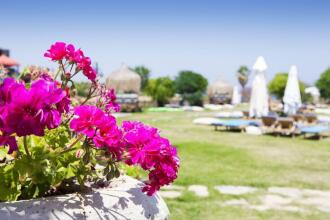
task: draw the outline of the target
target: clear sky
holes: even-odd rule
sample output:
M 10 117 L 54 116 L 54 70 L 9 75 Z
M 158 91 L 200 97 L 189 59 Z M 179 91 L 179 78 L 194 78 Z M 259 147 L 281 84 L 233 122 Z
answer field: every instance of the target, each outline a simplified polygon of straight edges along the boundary
M 208 78 L 210 82 L 219 78 L 236 84 L 235 72 L 241 64 L 252 66 L 257 56 L 263 55 L 269 67 L 267 75 L 269 80 L 277 72 L 288 71 L 291 64 L 297 65 L 301 79 L 312 84 L 326 68 L 330 66 L 330 1 L 312 0 L 234 0 L 220 1 L 202 0 L 198 1 L 188 0 L 161 0 L 71 1 L 39 1 L 11 0 L 0 2 L 0 47 L 11 49 L 11 56 L 16 59 L 24 66 L 28 64 L 36 64 L 46 66 L 52 66 L 43 56 L 44 51 L 55 41 L 63 41 L 73 43 L 84 50 L 93 60 L 98 62 L 102 71 L 106 75 L 118 68 L 124 62 L 130 66 L 143 65 L 151 69 L 153 77 L 166 75 L 175 76 L 179 70 L 193 70 L 202 74 Z

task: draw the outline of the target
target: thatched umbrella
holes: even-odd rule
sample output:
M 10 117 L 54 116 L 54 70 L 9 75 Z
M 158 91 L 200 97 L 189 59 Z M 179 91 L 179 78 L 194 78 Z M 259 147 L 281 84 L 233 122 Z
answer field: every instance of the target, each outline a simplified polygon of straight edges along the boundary
M 208 96 L 212 96 L 216 94 L 229 94 L 231 97 L 233 90 L 233 86 L 226 82 L 222 80 L 217 80 L 217 81 L 209 85 L 207 90 Z
M 11 58 L 10 58 L 4 54 L 0 55 L 0 65 L 12 67 L 10 66 L 18 66 L 19 64 L 18 62 Z
M 129 68 L 126 64 L 122 64 L 122 66 L 117 70 L 113 72 L 108 76 L 106 80 L 106 84 L 107 88 L 113 88 L 118 93 L 139 93 L 140 91 L 141 81 L 141 77 L 135 72 L 130 69 Z
M 222 80 L 218 80 L 208 86 L 207 93 L 210 99 L 210 101 L 215 103 L 216 104 L 222 103 L 223 102 L 227 102 L 231 99 L 233 91 L 233 86 L 226 82 Z M 226 100 L 223 100 L 224 99 Z

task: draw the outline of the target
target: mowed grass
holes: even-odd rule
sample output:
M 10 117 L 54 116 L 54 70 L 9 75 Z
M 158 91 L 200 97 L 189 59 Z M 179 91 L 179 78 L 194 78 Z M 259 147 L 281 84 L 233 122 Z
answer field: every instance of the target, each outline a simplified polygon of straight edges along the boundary
M 270 136 L 253 136 L 241 133 L 231 132 L 216 132 L 209 126 L 193 125 L 192 120 L 198 117 L 206 117 L 213 116 L 215 112 L 169 112 L 167 113 L 139 113 L 120 120 L 139 120 L 159 128 L 162 135 L 168 137 L 177 148 L 181 159 L 181 166 L 178 178 L 174 184 L 185 186 L 196 184 L 207 185 L 210 192 L 209 198 L 199 198 L 186 191 L 181 198 L 166 200 L 171 212 L 171 219 L 277 219 L 330 219 L 330 214 L 314 211 L 300 213 L 280 211 L 266 211 L 262 212 L 235 207 L 221 207 L 221 201 L 234 197 L 221 195 L 212 188 L 216 185 L 241 185 L 254 186 L 263 189 L 272 186 L 279 186 L 330 190 L 330 139 L 325 139 L 320 141 L 297 138 L 276 137 Z

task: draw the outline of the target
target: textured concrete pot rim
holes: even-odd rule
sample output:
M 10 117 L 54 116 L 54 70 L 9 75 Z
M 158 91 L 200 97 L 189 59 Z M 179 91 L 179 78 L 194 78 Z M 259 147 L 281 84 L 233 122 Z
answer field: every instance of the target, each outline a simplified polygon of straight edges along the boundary
M 143 183 L 129 176 L 123 175 L 110 183 L 109 187 L 94 189 L 90 193 L 82 194 L 75 193 L 56 196 L 45 197 L 37 199 L 14 201 L 16 202 L 4 202 L 0 203 L 0 219 L 16 220 L 21 219 L 59 219 L 63 220 L 70 219 L 141 219 L 168 219 L 169 211 L 163 199 L 157 194 L 150 197 L 142 192 Z

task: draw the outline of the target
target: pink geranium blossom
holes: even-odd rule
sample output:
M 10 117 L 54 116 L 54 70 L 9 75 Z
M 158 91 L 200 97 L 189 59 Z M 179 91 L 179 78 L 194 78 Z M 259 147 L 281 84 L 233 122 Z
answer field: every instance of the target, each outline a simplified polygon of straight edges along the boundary
M 122 140 L 122 133 L 117 125 L 114 117 L 104 112 L 100 109 L 95 106 L 82 105 L 75 108 L 74 113 L 76 117 L 70 121 L 70 127 L 71 129 L 78 133 L 84 134 L 92 140 L 96 148 L 104 148 L 108 150 L 115 158 L 119 160 L 121 158 L 123 147 L 121 140 Z
M 104 95 L 105 103 L 105 109 L 110 112 L 112 111 L 117 112 L 121 111 L 120 110 L 120 106 L 117 102 L 116 104 L 116 97 L 115 90 L 113 89 L 109 89 L 108 91 L 107 89 L 105 96 Z
M 65 99 L 66 97 L 65 92 L 60 88 L 57 85 L 54 81 L 48 81 L 41 79 L 33 82 L 30 89 L 26 89 L 24 84 L 16 82 L 13 78 L 6 78 L 0 87 L 0 129 L 1 133 L 0 138 L 0 146 L 9 145 L 9 152 L 17 150 L 17 146 L 15 138 L 13 134 L 20 136 L 32 135 L 43 136 L 45 128 L 52 129 L 58 127 L 61 122 L 61 115 L 68 107 L 70 101 Z
M 63 42 L 56 42 L 55 44 L 51 45 L 50 49 L 43 55 L 46 57 L 51 58 L 52 61 L 61 61 L 67 55 L 67 51 L 66 44 Z
M 102 124 L 104 115 L 104 113 L 95 106 L 82 105 L 84 106 L 79 106 L 74 109 L 75 118 L 71 120 L 70 124 L 70 128 L 78 133 L 81 133 L 86 135 L 87 137 L 91 138 L 95 135 L 95 131 L 98 125 Z
M 2 135 L 0 137 L 0 146 L 9 146 L 8 154 L 14 153 L 13 152 L 18 150 L 18 146 L 16 140 L 14 136 L 9 136 L 2 132 Z
M 77 66 L 76 72 L 77 71 L 82 71 L 85 76 L 90 80 L 94 82 L 96 79 L 96 70 L 92 67 L 90 58 L 84 55 L 83 51 L 79 49 L 76 50 L 74 46 L 71 44 L 67 44 L 63 42 L 56 42 L 56 43 L 52 45 L 50 49 L 43 55 L 46 57 L 51 58 L 52 61 L 63 61 L 64 59 L 70 63 L 71 65 L 76 64 Z
M 123 126 L 124 135 L 123 137 L 129 156 L 125 163 L 132 165 L 140 165 L 145 170 L 150 171 L 149 176 L 149 180 L 143 190 L 145 192 L 149 195 L 153 195 L 161 186 L 166 185 L 172 182 L 176 179 L 179 166 L 179 160 L 175 148 L 171 146 L 170 142 L 166 139 L 161 137 L 157 129 L 146 125 L 140 122 L 136 122 L 124 121 Z
M 43 136 L 45 128 L 52 129 L 58 126 L 61 121 L 61 112 L 56 105 L 62 102 L 65 97 L 65 94 L 62 89 L 58 88 L 55 82 L 47 81 L 40 79 L 40 80 L 33 82 L 30 89 L 26 89 L 24 85 L 10 80 L 4 81 L 2 88 L 3 94 L 10 83 L 11 86 L 10 93 L 7 94 L 7 98 L 12 97 L 9 102 L 2 106 L 2 117 L 4 128 L 4 130 L 10 134 L 15 133 L 19 136 L 24 136 L 34 134 L 34 135 Z M 7 100 L 4 97 L 2 101 Z

